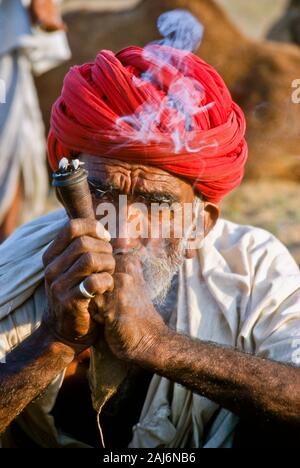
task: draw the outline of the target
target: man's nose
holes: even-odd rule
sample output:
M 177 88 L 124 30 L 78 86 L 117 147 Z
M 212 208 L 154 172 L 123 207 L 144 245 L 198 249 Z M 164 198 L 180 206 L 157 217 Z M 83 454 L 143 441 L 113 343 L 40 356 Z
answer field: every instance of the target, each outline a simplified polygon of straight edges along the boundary
M 122 251 L 126 252 L 140 249 L 142 246 L 142 240 L 140 235 L 134 228 L 139 221 L 142 225 L 144 221 L 142 214 L 137 210 L 133 208 L 130 204 L 125 207 L 124 205 L 119 207 L 117 237 L 112 240 L 112 244 L 114 251 Z
M 118 237 L 119 238 L 112 239 L 111 243 L 113 247 L 114 253 L 130 253 L 128 252 L 139 250 L 141 247 L 141 243 L 139 239 L 126 238 Z

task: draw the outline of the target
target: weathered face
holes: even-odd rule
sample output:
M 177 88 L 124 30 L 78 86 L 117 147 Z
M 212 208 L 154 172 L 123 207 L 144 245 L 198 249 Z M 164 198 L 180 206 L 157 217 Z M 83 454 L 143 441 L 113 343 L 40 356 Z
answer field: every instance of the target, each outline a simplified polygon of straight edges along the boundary
M 124 253 L 133 253 L 140 256 L 143 264 L 146 280 L 151 283 L 151 288 L 155 297 L 164 296 L 169 286 L 174 273 L 178 271 L 185 257 L 191 257 L 194 253 L 191 249 L 187 249 L 188 231 L 184 225 L 185 219 L 195 221 L 194 207 L 197 198 L 203 215 L 203 231 L 208 232 L 218 217 L 218 209 L 210 204 L 200 202 L 195 195 L 191 185 L 160 169 L 138 164 L 130 164 L 116 160 L 86 155 L 81 155 L 80 159 L 84 162 L 90 178 L 95 211 L 100 220 L 99 211 L 99 207 L 111 205 L 115 208 L 117 228 L 112 240 L 115 254 Z M 165 221 L 169 226 L 169 230 L 164 231 Z M 158 206 L 163 208 L 157 211 Z M 179 219 L 176 215 L 180 212 Z

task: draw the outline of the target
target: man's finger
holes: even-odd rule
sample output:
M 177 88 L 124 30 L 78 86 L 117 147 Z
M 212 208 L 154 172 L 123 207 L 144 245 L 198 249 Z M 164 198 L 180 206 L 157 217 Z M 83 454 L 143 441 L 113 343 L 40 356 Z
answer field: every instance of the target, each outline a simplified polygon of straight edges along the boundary
M 67 248 L 62 254 L 57 257 L 46 267 L 45 272 L 45 278 L 48 283 L 49 284 L 61 275 L 71 268 L 71 267 L 79 258 L 82 255 L 89 252 L 108 254 L 112 254 L 112 248 L 111 244 L 105 241 L 91 237 L 87 236 L 83 236 L 74 240 Z
M 115 255 L 116 262 L 116 266 L 115 273 L 125 273 L 133 277 L 138 284 L 144 284 L 143 267 L 142 269 L 141 261 L 136 255 L 129 254 L 121 255 Z
M 68 287 L 72 287 L 81 282 L 85 278 L 98 273 L 106 272 L 112 275 L 115 269 L 115 261 L 112 255 L 108 254 L 103 254 L 93 253 L 89 253 L 83 254 L 74 264 L 74 265 L 60 277 L 60 282 L 68 285 Z
M 100 239 L 110 243 L 111 236 L 101 223 L 95 220 L 87 219 L 76 219 L 68 222 L 60 232 L 45 253 L 43 257 L 44 266 L 47 266 L 57 257 L 71 244 L 73 240 L 79 237 L 86 236 L 94 237 L 96 239 Z
M 112 292 L 114 287 L 114 281 L 113 276 L 106 272 L 102 273 L 100 273 L 91 275 L 84 280 L 84 286 L 87 291 L 91 294 L 98 295 L 102 295 L 107 292 Z

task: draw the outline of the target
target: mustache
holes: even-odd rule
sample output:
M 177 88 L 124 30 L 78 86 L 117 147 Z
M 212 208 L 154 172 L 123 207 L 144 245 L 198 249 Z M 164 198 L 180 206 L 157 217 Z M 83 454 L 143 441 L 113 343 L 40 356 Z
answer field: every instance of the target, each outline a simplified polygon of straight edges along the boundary
M 173 278 L 179 271 L 184 261 L 184 244 L 181 240 L 177 245 L 169 246 L 169 249 L 165 251 L 163 255 L 158 257 L 147 254 L 141 259 L 141 263 L 149 297 L 157 307 L 163 306 L 171 288 Z
M 124 248 L 117 248 L 119 249 L 114 249 L 113 252 L 114 255 L 134 255 L 141 249 L 137 248 L 130 248 L 132 249 Z

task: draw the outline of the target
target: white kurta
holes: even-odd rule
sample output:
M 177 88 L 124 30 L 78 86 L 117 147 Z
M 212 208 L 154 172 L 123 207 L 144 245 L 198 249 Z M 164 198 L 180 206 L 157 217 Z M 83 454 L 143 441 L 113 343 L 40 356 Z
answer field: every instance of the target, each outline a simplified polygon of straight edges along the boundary
M 240 226 L 221 219 L 194 259 L 186 260 L 180 272 L 177 309 L 170 320 L 177 330 L 199 339 L 233 347 L 241 351 L 282 362 L 299 365 L 300 321 L 300 275 L 299 268 L 286 249 L 279 241 L 266 231 L 248 226 Z M 66 220 L 64 212 L 60 210 L 19 229 L 0 249 L 0 340 L 3 357 L 38 327 L 45 307 L 45 296 L 43 284 L 42 254 Z M 134 431 L 131 447 L 186 447 L 189 440 L 192 447 L 230 447 L 238 421 L 238 417 L 214 403 L 190 391 L 159 376 L 153 377 L 139 422 Z M 47 413 L 54 403 L 61 379 L 48 388 L 50 393 L 28 407 L 20 424 L 41 446 L 71 445 L 69 440 L 56 433 Z M 45 440 L 40 434 L 45 434 L 45 426 L 49 432 L 49 439 Z M 99 375 L 94 375 L 94 390 Z M 44 430 L 39 433 L 40 425 Z

